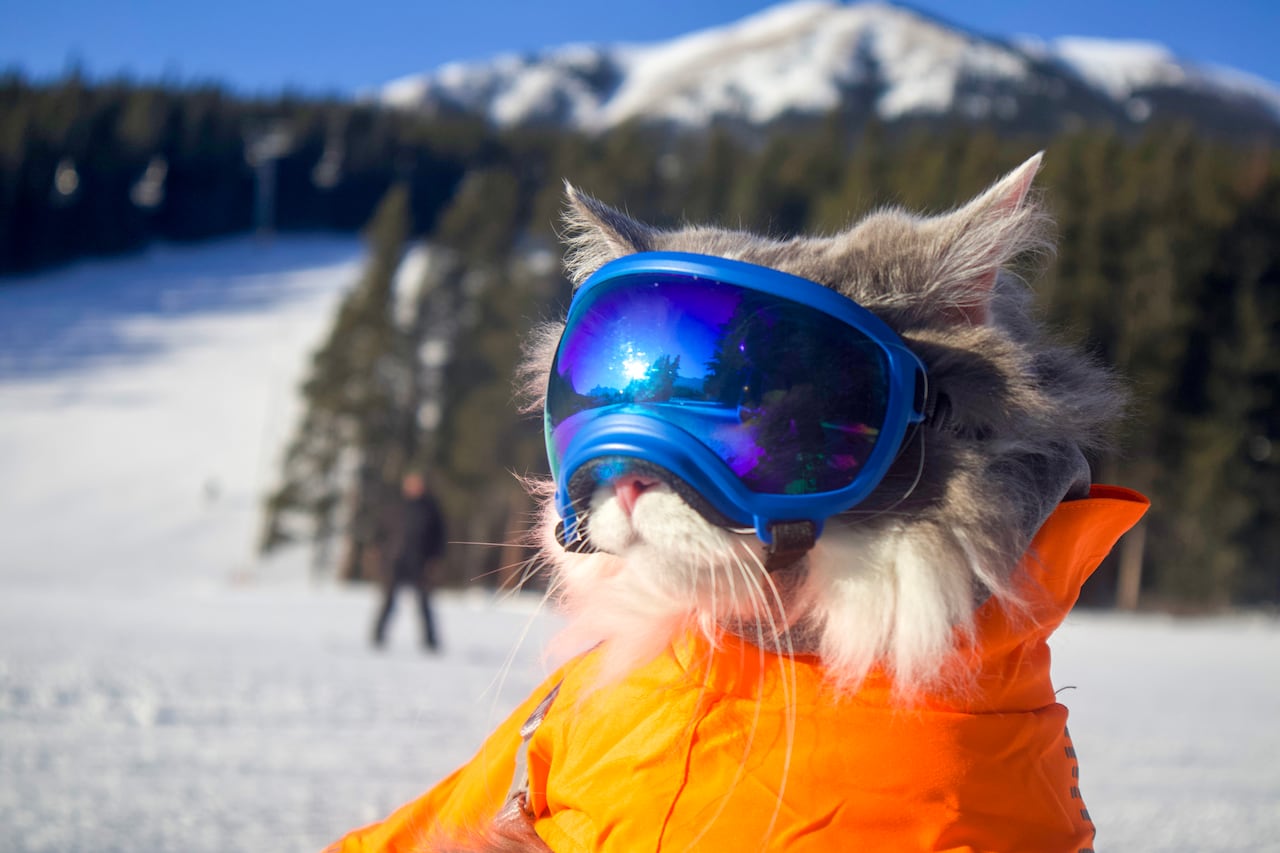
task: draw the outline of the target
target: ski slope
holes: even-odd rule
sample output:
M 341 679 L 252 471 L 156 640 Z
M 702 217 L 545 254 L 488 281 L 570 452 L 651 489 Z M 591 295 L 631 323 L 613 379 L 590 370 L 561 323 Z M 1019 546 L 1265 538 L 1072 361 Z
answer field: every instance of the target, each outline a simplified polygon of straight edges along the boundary
M 412 606 L 403 601 L 385 653 L 367 647 L 374 594 L 311 579 L 306 553 L 295 552 L 263 564 L 253 554 L 258 507 L 298 411 L 296 387 L 339 297 L 360 272 L 361 248 L 349 238 L 280 238 L 267 244 L 246 238 L 175 248 L 0 283 L 0 828 L 0 853 L 314 852 L 354 825 L 378 819 L 469 757 L 485 733 L 548 672 L 542 653 L 556 622 L 535 600 L 457 593 L 440 601 L 444 655 L 420 654 Z M 1280 623 L 1257 615 L 1200 620 L 1084 614 L 1073 616 L 1055 638 L 1055 673 L 1080 758 L 1083 793 L 1099 830 L 1098 851 L 1280 851 Z

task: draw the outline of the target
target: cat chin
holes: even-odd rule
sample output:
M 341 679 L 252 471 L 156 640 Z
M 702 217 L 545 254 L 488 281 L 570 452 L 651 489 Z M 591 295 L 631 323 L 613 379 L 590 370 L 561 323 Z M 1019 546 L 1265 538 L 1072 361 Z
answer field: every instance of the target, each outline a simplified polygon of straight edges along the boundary
M 835 688 L 855 691 L 873 671 L 889 676 L 894 694 L 906 705 L 919 696 L 964 687 L 955 681 L 957 651 L 971 635 L 980 567 L 959 533 L 926 522 L 846 525 L 834 519 L 800 568 L 782 577 L 764 572 L 759 540 L 712 526 L 670 489 L 662 485 L 641 496 L 629 517 L 611 492 L 602 490 L 593 498 L 588 533 L 599 554 L 569 554 L 556 546 L 550 551 L 569 624 L 561 640 L 563 652 L 604 643 L 601 683 L 614 682 L 658 655 L 683 632 L 696 629 L 714 641 L 725 628 L 777 652 L 792 650 L 820 655 Z
M 561 655 L 602 643 L 600 683 L 614 682 L 661 653 L 674 639 L 692 628 L 715 640 L 723 623 L 760 619 L 767 610 L 761 603 L 773 600 L 763 573 L 762 549 L 755 536 L 730 533 L 708 522 L 663 483 L 641 494 L 629 515 L 610 489 L 601 489 L 593 496 L 587 522 L 588 537 L 597 553 L 572 554 L 553 544 L 548 550 L 561 603 L 570 619 L 556 646 Z
M 969 643 L 973 629 L 977 567 L 958 536 L 932 525 L 920 523 L 877 528 L 829 526 L 810 555 L 803 593 L 820 655 L 835 685 L 846 690 L 856 690 L 872 672 L 881 671 L 891 680 L 894 695 L 904 703 L 929 695 L 966 689 L 957 662 L 958 650 Z

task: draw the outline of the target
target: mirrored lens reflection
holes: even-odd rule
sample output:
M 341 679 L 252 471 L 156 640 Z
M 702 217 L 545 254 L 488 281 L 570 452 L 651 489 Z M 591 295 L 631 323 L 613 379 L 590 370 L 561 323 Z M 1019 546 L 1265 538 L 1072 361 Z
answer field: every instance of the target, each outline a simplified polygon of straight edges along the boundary
M 675 425 L 715 452 L 752 491 L 771 494 L 810 494 L 849 486 L 865 463 L 879 435 L 887 407 L 887 359 L 878 344 L 845 323 L 812 307 L 738 286 L 680 276 L 627 277 L 597 285 L 575 309 L 564 334 L 550 380 L 547 416 L 552 457 L 557 459 L 583 424 L 613 413 L 645 414 Z

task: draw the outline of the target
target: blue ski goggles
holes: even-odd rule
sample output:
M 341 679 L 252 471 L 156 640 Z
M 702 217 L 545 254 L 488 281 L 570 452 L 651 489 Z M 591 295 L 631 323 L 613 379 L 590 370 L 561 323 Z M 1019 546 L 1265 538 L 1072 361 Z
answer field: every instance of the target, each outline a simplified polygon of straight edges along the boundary
M 876 488 L 897 454 L 909 425 L 923 420 L 925 372 L 921 362 L 886 324 L 850 299 L 815 282 L 754 264 L 695 254 L 653 252 L 630 255 L 604 265 L 579 288 L 572 301 L 550 373 L 545 412 L 545 438 L 556 488 L 555 503 L 569 541 L 578 536 L 579 515 L 594 490 L 630 468 L 658 468 L 673 475 L 735 526 L 752 527 L 763 542 L 771 543 L 774 523 L 810 521 L 818 533 L 826 518 L 855 506 Z

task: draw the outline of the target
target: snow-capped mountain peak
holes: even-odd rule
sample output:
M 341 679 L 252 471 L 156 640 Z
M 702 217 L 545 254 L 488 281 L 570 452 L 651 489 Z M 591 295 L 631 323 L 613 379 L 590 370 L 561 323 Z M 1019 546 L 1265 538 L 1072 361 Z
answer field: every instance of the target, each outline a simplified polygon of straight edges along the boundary
M 1158 85 L 1180 85 L 1187 80 L 1187 71 L 1166 47 L 1155 42 L 1132 40 L 1113 40 L 1079 37 L 1063 37 L 1053 41 L 1049 48 L 1049 53 L 1069 65 L 1086 80 L 1117 99 L 1128 98 L 1137 90 Z
M 1015 121 L 1026 115 L 1115 119 L 1146 120 L 1152 111 L 1149 94 L 1188 93 L 1195 98 L 1223 100 L 1268 124 L 1280 126 L 1280 88 L 1238 72 L 1202 68 L 1180 60 L 1159 44 L 1066 37 L 1050 42 L 1004 40 L 976 34 L 909 9 L 884 2 L 839 3 L 834 0 L 793 0 L 725 25 L 649 45 L 570 45 L 530 55 L 504 55 L 485 63 L 457 63 L 388 84 L 380 94 L 385 102 L 399 106 L 483 114 L 500 126 L 550 122 L 598 132 L 632 120 L 696 128 L 719 122 L 761 126 L 789 116 L 818 116 L 840 109 L 888 120 L 949 115 L 980 120 Z M 1181 102 L 1176 97 L 1155 97 L 1161 109 L 1176 110 Z
M 1137 40 L 1113 40 L 1079 37 L 1063 37 L 1053 41 L 1050 49 L 1055 56 L 1091 84 L 1119 100 L 1132 98 L 1144 91 L 1161 88 L 1182 88 L 1220 97 L 1254 99 L 1268 106 L 1275 117 L 1280 120 L 1280 89 L 1265 80 L 1234 69 L 1196 64 L 1176 57 L 1167 47 L 1153 42 Z

